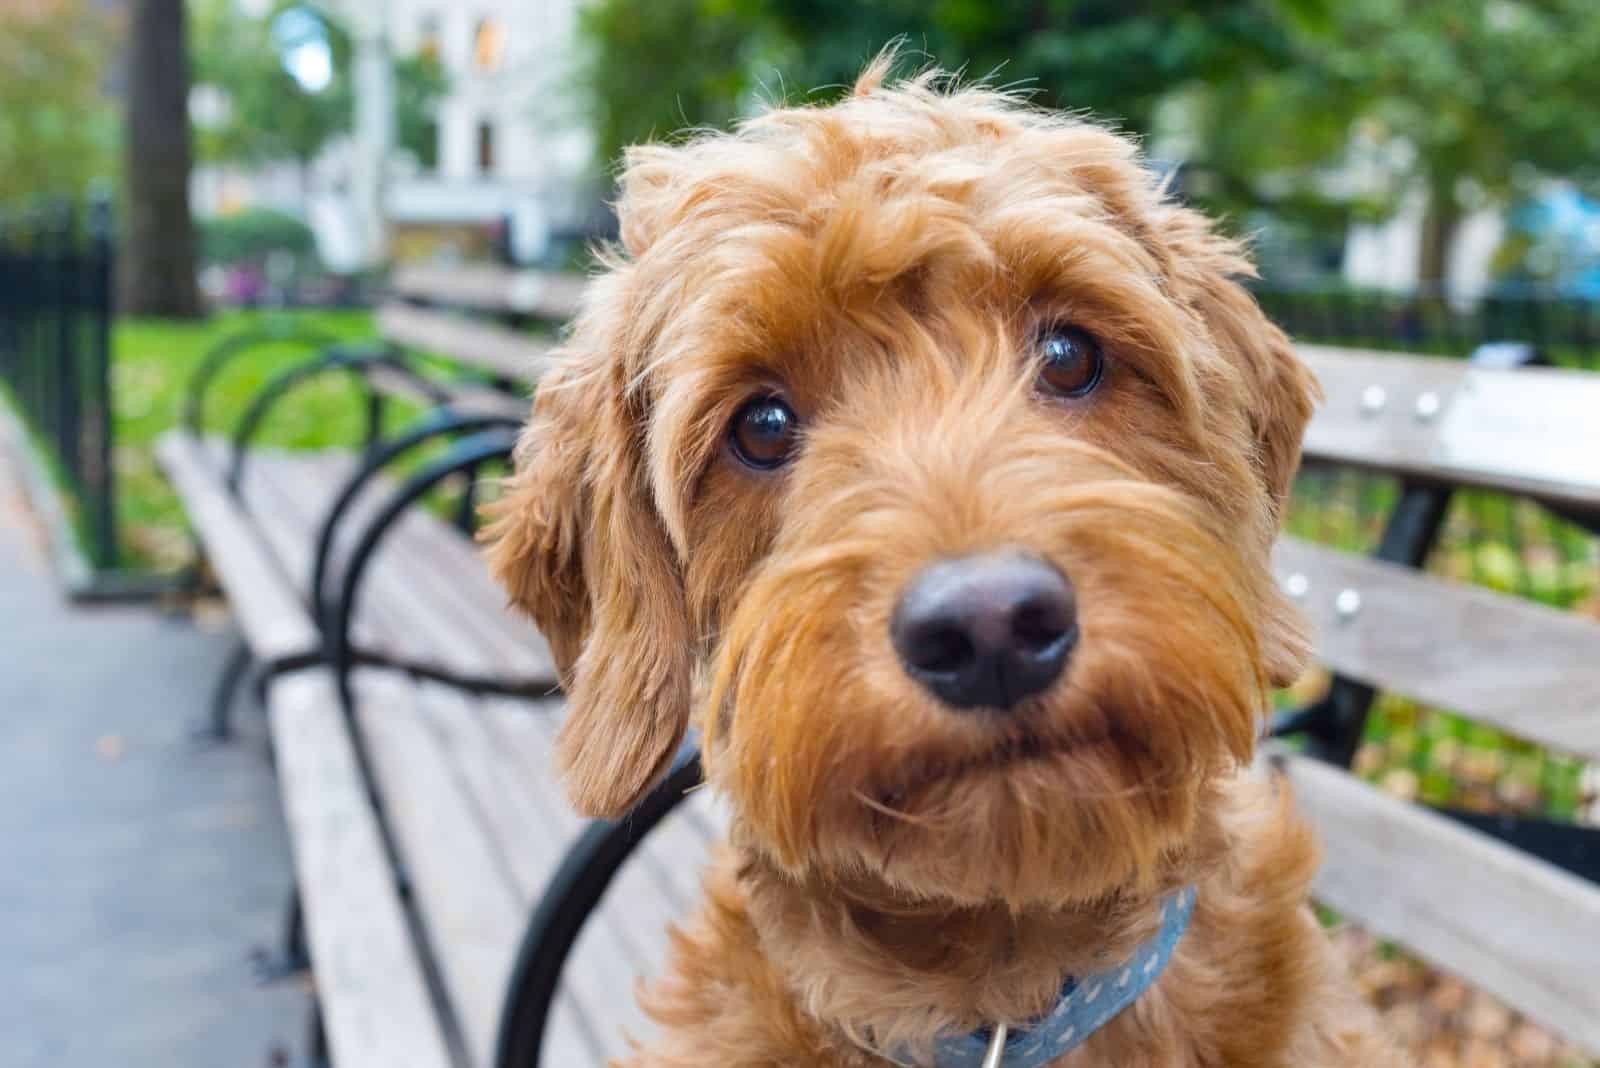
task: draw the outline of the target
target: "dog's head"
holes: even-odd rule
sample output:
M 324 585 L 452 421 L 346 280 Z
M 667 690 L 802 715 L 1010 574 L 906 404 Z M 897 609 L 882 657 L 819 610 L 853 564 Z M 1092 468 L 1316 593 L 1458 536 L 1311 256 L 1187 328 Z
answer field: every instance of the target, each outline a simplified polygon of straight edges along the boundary
M 1299 628 L 1268 576 L 1268 554 L 1316 386 L 1235 278 L 1251 271 L 1241 251 L 1193 212 L 1168 201 L 1128 141 L 1083 121 L 1038 113 L 989 90 L 941 90 L 930 77 L 886 89 L 880 64 L 837 106 L 775 110 L 729 134 L 630 152 L 619 207 L 624 248 L 595 283 L 556 372 L 541 385 L 515 473 L 488 533 L 494 569 L 549 637 L 571 702 L 558 753 L 577 807 L 592 815 L 623 813 L 660 774 L 693 717 L 702 733 L 707 774 L 732 800 L 743 836 L 785 870 L 843 878 L 870 872 L 915 896 L 1020 902 L 1080 898 L 1153 873 L 1194 828 L 1209 781 L 1249 758 L 1269 687 L 1293 677 L 1305 653 Z

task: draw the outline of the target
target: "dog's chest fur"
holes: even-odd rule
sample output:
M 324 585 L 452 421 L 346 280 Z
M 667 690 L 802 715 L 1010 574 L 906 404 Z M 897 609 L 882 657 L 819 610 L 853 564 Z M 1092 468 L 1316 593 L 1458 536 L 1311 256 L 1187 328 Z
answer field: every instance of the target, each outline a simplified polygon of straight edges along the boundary
M 1288 807 L 1263 798 L 1260 784 L 1239 782 L 1226 833 L 1231 847 L 1218 868 L 1201 881 L 1194 921 L 1162 978 L 1134 1004 L 1052 1068 L 1312 1068 L 1323 1065 L 1398 1068 L 1406 1062 L 1375 1036 L 1370 1010 L 1354 996 L 1304 900 L 1317 857 L 1310 836 Z M 849 993 L 850 973 L 864 946 L 843 944 L 825 948 L 838 970 L 826 978 L 827 996 L 815 995 L 817 976 L 794 975 L 794 957 L 761 926 L 747 886 L 749 865 L 731 846 L 715 857 L 706 875 L 704 902 L 688 923 L 674 933 L 669 970 L 645 992 L 644 1004 L 661 1029 L 656 1039 L 625 1062 L 631 1068 L 687 1068 L 691 1065 L 880 1068 L 889 1062 L 868 1052 L 814 1012 L 808 999 L 834 1010 L 858 998 L 863 1017 L 882 1011 L 872 985 L 880 979 L 863 974 L 858 990 Z

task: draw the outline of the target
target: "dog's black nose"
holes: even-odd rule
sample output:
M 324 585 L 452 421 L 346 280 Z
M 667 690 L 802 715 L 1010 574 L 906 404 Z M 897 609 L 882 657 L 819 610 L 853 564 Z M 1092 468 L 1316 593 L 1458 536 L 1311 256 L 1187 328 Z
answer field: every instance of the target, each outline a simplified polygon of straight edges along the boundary
M 1077 640 L 1075 597 L 1071 584 L 1061 572 L 1039 559 L 1015 551 L 940 561 L 923 569 L 902 593 L 890 625 L 892 642 L 907 673 L 946 703 L 957 708 L 1011 709 L 1026 697 L 1046 689 L 1061 673 Z

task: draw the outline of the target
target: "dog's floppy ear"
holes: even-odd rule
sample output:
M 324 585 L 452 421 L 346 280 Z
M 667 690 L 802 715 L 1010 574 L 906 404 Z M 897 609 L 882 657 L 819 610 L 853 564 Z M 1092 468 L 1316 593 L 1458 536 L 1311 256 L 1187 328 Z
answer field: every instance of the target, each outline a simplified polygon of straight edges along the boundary
M 1270 539 L 1276 535 L 1300 460 L 1303 434 L 1322 392 L 1313 374 L 1299 358 L 1285 333 L 1270 321 L 1238 278 L 1254 276 L 1254 268 L 1238 244 L 1216 233 L 1208 219 L 1183 207 L 1171 206 L 1161 228 L 1174 255 L 1174 288 L 1203 318 L 1216 344 L 1230 357 L 1245 383 L 1255 465 L 1271 509 L 1270 526 L 1263 529 L 1262 553 L 1270 551 Z M 1286 687 L 1298 678 L 1309 658 L 1310 642 L 1303 619 L 1273 585 L 1263 593 L 1263 658 L 1271 684 Z
M 1267 319 L 1252 296 L 1238 283 L 1228 279 L 1211 290 L 1202 303 L 1218 343 L 1229 348 L 1242 365 L 1251 394 L 1250 423 L 1254 438 L 1256 467 L 1265 485 L 1272 511 L 1269 534 L 1277 533 L 1300 460 L 1303 434 L 1321 391 L 1313 375 L 1295 353 L 1285 333 Z M 1261 635 L 1264 667 L 1272 686 L 1288 687 L 1300 677 L 1310 657 L 1311 643 L 1304 619 L 1273 583 L 1263 591 Z
M 1202 303 L 1216 339 L 1239 359 L 1252 390 L 1254 405 L 1249 414 L 1255 439 L 1257 467 L 1268 492 L 1276 518 L 1280 518 L 1300 462 L 1303 435 L 1321 391 L 1312 373 L 1298 357 L 1285 333 L 1267 318 L 1251 295 L 1239 283 L 1229 280 L 1210 290 Z
M 1238 279 L 1255 277 L 1255 269 L 1240 244 L 1217 233 L 1205 215 L 1168 203 L 1157 226 L 1172 257 L 1175 291 L 1200 314 L 1217 344 L 1231 356 L 1244 376 L 1254 403 L 1249 415 L 1255 441 L 1256 464 L 1277 519 L 1286 500 L 1300 459 L 1302 437 L 1321 392 L 1313 375 L 1296 354 L 1287 336 L 1266 318 L 1259 305 Z
M 531 421 L 518 445 L 516 466 L 484 532 L 491 568 L 516 604 L 532 616 L 551 645 L 568 699 L 568 713 L 557 742 L 557 758 L 575 808 L 587 816 L 615 817 L 625 813 L 664 771 L 684 735 L 688 715 L 690 668 L 688 630 L 680 571 L 650 497 L 641 450 L 644 415 L 627 393 L 625 376 L 604 329 L 594 320 L 581 323 L 566 347 L 566 363 L 540 385 Z

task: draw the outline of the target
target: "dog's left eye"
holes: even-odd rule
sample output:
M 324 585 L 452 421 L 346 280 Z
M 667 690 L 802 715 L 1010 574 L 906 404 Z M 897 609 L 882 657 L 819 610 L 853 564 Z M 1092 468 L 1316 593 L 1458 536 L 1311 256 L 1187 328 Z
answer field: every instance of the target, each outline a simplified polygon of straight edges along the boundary
M 780 466 L 789 459 L 798 438 L 798 419 L 793 410 L 780 398 L 768 396 L 754 399 L 743 405 L 735 415 L 730 428 L 730 442 L 735 455 L 748 466 L 760 469 L 771 469 Z
M 1042 363 L 1039 374 L 1040 382 L 1051 392 L 1068 397 L 1081 397 L 1093 391 L 1100 383 L 1104 370 L 1104 360 L 1100 345 L 1090 333 L 1078 327 L 1066 324 L 1054 324 L 1039 332 L 1037 346 Z

